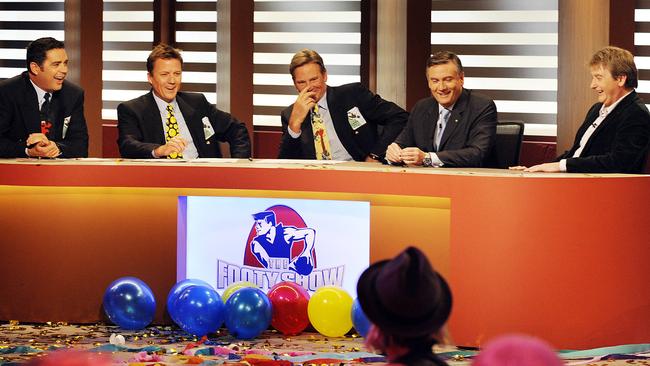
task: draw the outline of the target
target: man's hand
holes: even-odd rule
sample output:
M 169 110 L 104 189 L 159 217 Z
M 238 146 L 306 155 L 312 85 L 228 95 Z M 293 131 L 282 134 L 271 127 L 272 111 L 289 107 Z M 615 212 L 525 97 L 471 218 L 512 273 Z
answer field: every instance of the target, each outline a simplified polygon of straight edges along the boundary
M 416 147 L 409 147 L 401 150 L 401 160 L 409 166 L 421 166 L 426 155 L 426 153 Z
M 172 137 L 165 145 L 160 146 L 154 150 L 154 155 L 159 158 L 168 156 L 174 153 L 182 153 L 185 149 L 187 145 L 187 141 L 179 135 Z
M 28 146 L 27 154 L 31 157 L 36 157 L 55 158 L 61 154 L 61 153 L 56 143 L 48 139 L 47 136 L 41 133 L 34 133 L 29 135 L 26 141 L 26 145 Z
M 300 133 L 301 129 L 300 127 L 303 121 L 306 117 L 310 110 L 313 108 L 317 101 L 313 99 L 315 98 L 316 93 L 312 91 L 306 86 L 298 95 L 297 99 L 294 103 L 288 126 L 294 133 Z
M 45 134 L 41 133 L 33 133 L 28 136 L 28 137 L 26 141 L 26 145 L 31 149 L 32 148 L 36 145 L 45 146 L 49 143 L 49 140 Z
M 397 144 L 393 143 L 388 146 L 386 153 L 386 158 L 389 162 L 397 164 L 402 162 L 402 160 L 401 155 L 402 151 L 401 147 Z
M 553 162 L 551 163 L 545 163 L 536 165 L 529 167 L 521 166 L 517 166 L 509 167 L 510 170 L 522 171 L 527 172 L 561 172 L 560 167 L 560 162 Z

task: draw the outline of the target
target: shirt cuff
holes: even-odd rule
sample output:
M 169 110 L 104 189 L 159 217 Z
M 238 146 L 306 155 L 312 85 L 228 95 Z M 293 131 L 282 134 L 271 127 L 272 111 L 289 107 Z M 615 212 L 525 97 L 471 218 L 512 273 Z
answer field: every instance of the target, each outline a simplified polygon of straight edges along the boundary
M 301 131 L 297 133 L 293 131 L 290 127 L 287 127 L 287 130 L 290 136 L 295 139 L 299 138 L 301 135 Z
M 565 159 L 561 159 L 559 162 L 559 167 L 561 172 L 567 172 L 567 168 L 566 166 L 567 160 Z
M 439 158 L 436 153 L 430 152 L 430 156 L 432 164 L 435 167 L 440 167 L 444 165 L 444 164 Z

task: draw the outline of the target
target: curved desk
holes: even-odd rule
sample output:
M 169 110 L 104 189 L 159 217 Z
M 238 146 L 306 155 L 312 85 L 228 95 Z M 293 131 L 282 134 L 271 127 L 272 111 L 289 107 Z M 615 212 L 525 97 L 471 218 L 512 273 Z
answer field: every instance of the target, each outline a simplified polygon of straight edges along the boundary
M 650 271 L 647 264 L 650 257 L 650 176 L 535 174 L 493 170 L 413 169 L 353 163 L 332 165 L 222 160 L 187 163 L 88 159 L 76 161 L 0 161 L 0 223 L 3 235 L 0 262 L 0 320 L 93 322 L 102 319 L 101 298 L 106 287 L 115 278 L 128 275 L 140 277 L 152 287 L 159 303 L 156 321 L 165 321 L 162 306 L 176 274 L 176 204 L 178 195 L 209 195 L 369 200 L 371 204 L 371 262 L 391 256 L 410 243 L 422 247 L 439 270 L 448 277 L 455 297 L 450 326 L 454 344 L 477 345 L 502 332 L 523 332 L 541 336 L 560 348 L 580 348 L 649 341 L 650 337 Z

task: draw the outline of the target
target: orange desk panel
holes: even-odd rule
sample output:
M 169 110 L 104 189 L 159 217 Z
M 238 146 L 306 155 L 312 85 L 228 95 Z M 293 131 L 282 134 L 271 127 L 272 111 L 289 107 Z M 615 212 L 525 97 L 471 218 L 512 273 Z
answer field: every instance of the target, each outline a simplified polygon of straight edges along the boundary
M 175 196 L 182 194 L 369 200 L 371 204 L 371 262 L 390 256 L 410 243 L 424 247 L 435 266 L 448 277 L 455 297 L 450 328 L 454 343 L 474 346 L 504 332 L 523 332 L 541 336 L 561 348 L 595 347 L 614 344 L 647 342 L 650 337 L 650 292 L 644 290 L 650 281 L 647 261 L 650 256 L 650 216 L 647 212 L 650 201 L 650 176 L 529 174 L 495 170 L 409 169 L 350 163 L 330 166 L 250 162 L 162 163 L 93 160 L 61 162 L 0 161 L 0 221 L 3 234 L 0 262 L 0 319 L 41 320 L 96 321 L 102 315 L 96 299 L 110 280 L 125 275 L 139 276 L 153 288 L 159 303 L 157 321 L 164 320 L 160 306 L 175 279 Z M 64 315 L 67 319 L 42 319 L 50 315 Z M 49 220 L 39 219 L 39 212 L 49 216 Z

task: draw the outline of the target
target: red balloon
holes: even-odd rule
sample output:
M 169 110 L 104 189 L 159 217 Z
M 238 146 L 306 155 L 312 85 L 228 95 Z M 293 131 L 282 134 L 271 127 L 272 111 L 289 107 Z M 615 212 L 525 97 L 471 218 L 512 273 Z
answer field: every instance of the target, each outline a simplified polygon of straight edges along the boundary
M 278 283 L 269 290 L 268 296 L 272 304 L 272 316 L 271 325 L 285 335 L 296 335 L 302 332 L 309 324 L 308 310 L 309 294 L 303 287 L 293 282 L 286 281 Z

